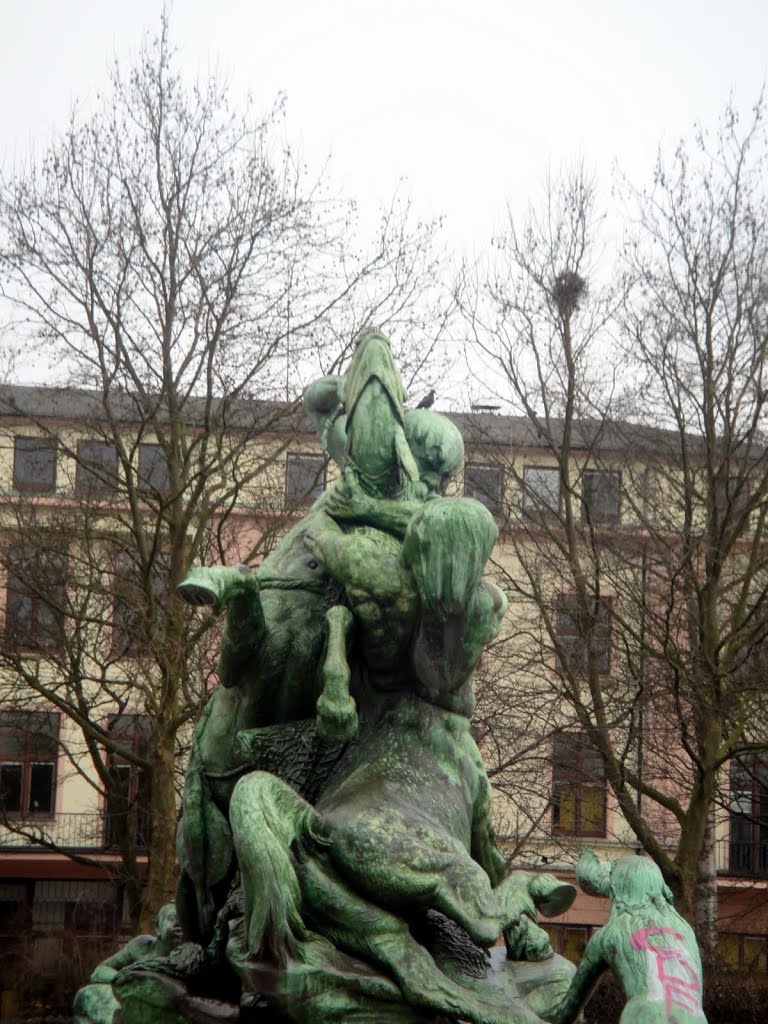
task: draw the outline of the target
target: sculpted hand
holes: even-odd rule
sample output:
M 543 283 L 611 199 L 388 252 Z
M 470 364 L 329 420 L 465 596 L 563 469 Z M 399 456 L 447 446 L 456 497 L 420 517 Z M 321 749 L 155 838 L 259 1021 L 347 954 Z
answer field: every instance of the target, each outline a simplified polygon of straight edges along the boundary
M 325 511 L 333 518 L 351 520 L 362 519 L 372 514 L 375 509 L 375 502 L 364 493 L 360 485 L 354 470 L 348 467 L 330 492 Z

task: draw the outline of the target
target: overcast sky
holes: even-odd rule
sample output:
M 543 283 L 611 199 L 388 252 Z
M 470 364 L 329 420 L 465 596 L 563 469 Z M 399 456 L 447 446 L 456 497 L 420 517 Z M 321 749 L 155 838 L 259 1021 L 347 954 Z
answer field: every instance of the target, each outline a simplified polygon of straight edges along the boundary
M 280 89 L 288 95 L 288 135 L 315 168 L 330 156 L 329 171 L 341 190 L 359 200 L 365 212 L 390 199 L 401 178 L 420 215 L 445 214 L 448 244 L 469 250 L 485 246 L 508 201 L 519 210 L 539 189 L 546 167 L 582 158 L 607 188 L 614 160 L 636 181 L 648 179 L 659 141 L 671 144 L 698 120 L 712 124 L 731 93 L 743 109 L 755 102 L 768 72 L 768 2 L 761 0 L 583 0 L 534 3 L 529 0 L 271 0 L 177 0 L 172 6 L 172 34 L 190 71 L 204 73 L 214 65 L 229 79 L 234 100 L 249 91 L 265 110 Z M 0 156 L 7 162 L 42 144 L 63 124 L 76 99 L 86 106 L 105 83 L 112 59 L 131 60 L 145 31 L 159 26 L 161 0 L 1 0 L 0 15 Z

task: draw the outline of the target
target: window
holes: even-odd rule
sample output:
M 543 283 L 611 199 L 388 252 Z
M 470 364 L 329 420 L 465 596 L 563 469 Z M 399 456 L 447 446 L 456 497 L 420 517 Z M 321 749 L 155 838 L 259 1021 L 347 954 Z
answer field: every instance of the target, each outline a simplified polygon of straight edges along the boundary
M 729 477 L 724 481 L 720 480 L 716 481 L 715 498 L 722 520 L 735 524 L 744 516 L 744 520 L 740 528 L 742 532 L 749 529 L 749 513 L 751 497 L 749 480 L 742 476 Z
M 38 817 L 53 817 L 55 805 L 56 769 L 58 752 L 59 715 L 54 712 L 7 710 L 0 712 L 0 813 L 19 818 Z
M 732 761 L 730 771 L 731 797 L 729 819 L 730 828 L 729 847 L 729 871 L 751 876 L 768 876 L 768 766 L 756 759 Z
M 764 936 L 754 936 L 731 933 L 721 933 L 718 937 L 718 951 L 721 961 L 730 969 L 742 971 L 746 970 L 763 974 L 768 970 L 768 939 Z
M 167 495 L 170 490 L 170 475 L 166 452 L 160 444 L 140 444 L 138 466 L 139 487 L 145 491 L 150 491 L 157 495 Z
M 117 846 L 126 824 L 128 828 L 127 836 L 140 848 L 148 847 L 151 829 L 151 816 L 150 787 L 148 774 L 138 765 L 118 754 L 110 754 L 109 759 L 116 778 L 112 791 L 108 794 L 105 811 L 106 823 L 106 846 L 111 847 Z M 152 726 L 151 716 L 123 714 L 110 717 L 108 729 L 113 739 L 137 758 L 147 759 Z
M 286 460 L 285 497 L 289 504 L 298 505 L 311 505 L 322 493 L 325 486 L 325 460 L 322 455 L 303 453 L 292 453 L 288 452 Z
M 21 937 L 30 934 L 31 916 L 29 909 L 29 899 L 31 894 L 26 883 L 0 881 L 0 978 L 10 978 L 11 972 L 21 967 L 21 963 L 25 953 L 24 942 Z
M 582 479 L 582 517 L 584 522 L 593 525 L 615 523 L 619 522 L 620 510 L 621 477 L 618 472 L 595 470 L 585 470 Z
M 560 471 L 555 467 L 547 467 L 525 466 L 523 476 L 523 511 L 532 514 L 558 514 L 560 507 Z
M 64 637 L 65 557 L 60 553 L 16 546 L 8 552 L 8 566 L 5 633 L 7 642 L 11 648 L 38 651 L 52 650 L 61 646 Z
M 555 834 L 578 836 L 605 836 L 606 782 L 602 760 L 583 732 L 562 732 L 553 736 L 553 760 L 552 769 L 553 791 L 552 799 L 553 817 L 553 830 Z
M 89 935 L 115 935 L 118 925 L 118 908 L 116 902 L 90 902 L 78 900 L 69 900 L 64 902 L 64 925 L 66 929 Z
M 561 672 L 570 671 L 576 674 L 583 674 L 589 669 L 590 654 L 593 658 L 598 674 L 607 675 L 610 671 L 612 601 L 608 598 L 593 599 L 588 614 L 581 615 L 576 595 L 560 594 L 556 601 L 557 670 Z
M 76 493 L 84 497 L 114 494 L 117 484 L 117 470 L 118 466 L 117 451 L 113 444 L 96 440 L 87 440 L 79 443 L 78 448 L 76 474 Z
M 153 621 L 162 620 L 168 598 L 167 587 L 167 565 L 161 561 L 156 561 L 150 569 L 151 595 L 148 594 L 141 566 L 126 552 L 119 552 L 114 560 L 112 623 L 112 654 L 117 657 L 137 657 L 148 648 Z
M 56 480 L 56 443 L 54 439 L 45 437 L 16 437 L 14 441 L 14 456 L 13 485 L 16 490 L 28 493 L 41 494 L 49 494 L 55 492 Z
M 591 935 L 595 929 L 588 926 L 580 926 L 558 925 L 547 922 L 540 922 L 540 926 L 549 934 L 553 950 L 577 965 L 580 963 Z
M 464 495 L 475 499 L 485 505 L 492 514 L 497 515 L 501 512 L 502 483 L 502 473 L 500 467 L 496 466 L 476 463 L 466 463 L 464 471 Z

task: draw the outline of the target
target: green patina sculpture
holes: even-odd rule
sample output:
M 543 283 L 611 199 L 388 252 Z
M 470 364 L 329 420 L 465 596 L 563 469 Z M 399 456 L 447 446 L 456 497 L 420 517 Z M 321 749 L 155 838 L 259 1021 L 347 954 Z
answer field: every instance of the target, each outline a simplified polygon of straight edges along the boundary
M 576 889 L 548 874 L 507 873 L 490 823 L 491 789 L 471 728 L 473 671 L 507 610 L 506 597 L 482 575 L 498 533 L 490 513 L 475 500 L 440 496 L 464 457 L 461 437 L 450 421 L 429 410 L 404 411 L 405 396 L 386 338 L 372 330 L 362 335 L 345 378 L 324 378 L 310 386 L 304 400 L 327 454 L 339 464 L 341 475 L 255 572 L 243 567 L 196 568 L 178 589 L 180 598 L 226 615 L 219 662 L 219 682 L 196 728 L 178 832 L 179 883 L 176 903 L 186 942 L 168 957 L 134 964 L 118 973 L 112 986 L 125 1023 L 278 1020 L 305 1024 L 474 1021 L 478 1024 L 532 1024 L 569 1011 L 563 1000 L 575 969 L 554 953 L 535 916 L 561 914 L 573 900 Z M 489 951 L 502 935 L 507 949 Z
M 672 907 L 672 895 L 655 863 L 641 856 L 625 856 L 611 863 L 599 860 L 591 850 L 584 850 L 577 867 L 577 880 L 586 893 L 610 898 L 612 906 L 608 923 L 591 938 L 565 998 L 550 1019 L 556 1024 L 569 1024 L 576 1019 L 602 973 L 610 968 L 619 979 L 628 1000 L 621 1017 L 622 1024 L 707 1024 L 702 1007 L 702 970 L 696 939 L 690 926 Z
M 115 1012 L 119 1009 L 119 1003 L 113 992 L 112 985 L 120 972 L 152 959 L 166 957 L 182 943 L 182 935 L 174 903 L 166 905 L 159 911 L 155 920 L 156 935 L 140 935 L 133 938 L 117 952 L 98 965 L 92 972 L 89 984 L 78 991 L 73 1008 L 73 1024 L 113 1024 Z

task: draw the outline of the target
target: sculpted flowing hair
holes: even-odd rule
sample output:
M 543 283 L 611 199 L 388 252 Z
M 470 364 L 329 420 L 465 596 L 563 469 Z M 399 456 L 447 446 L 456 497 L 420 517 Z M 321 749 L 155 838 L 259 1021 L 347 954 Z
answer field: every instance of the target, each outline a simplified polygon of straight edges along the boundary
M 498 534 L 498 530 L 491 514 L 481 503 L 469 498 L 444 498 L 427 501 L 409 522 L 403 544 L 403 558 L 414 577 L 423 609 L 444 619 L 466 611 L 474 595 Z

